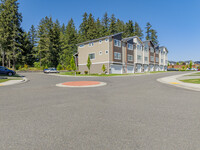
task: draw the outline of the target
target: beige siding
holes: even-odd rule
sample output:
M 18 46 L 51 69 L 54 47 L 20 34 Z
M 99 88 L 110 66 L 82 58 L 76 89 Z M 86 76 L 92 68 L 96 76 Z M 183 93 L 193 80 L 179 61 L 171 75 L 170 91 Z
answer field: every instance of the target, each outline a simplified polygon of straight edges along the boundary
M 99 41 L 94 42 L 93 41 L 94 45 L 90 47 L 89 44 L 88 42 L 88 44 L 84 44 L 84 47 L 80 48 L 80 47 L 78 48 L 79 56 L 79 65 L 87 64 L 88 55 L 91 53 L 95 53 L 95 59 L 91 60 L 92 63 L 107 62 L 109 61 L 109 57 L 110 53 L 109 48 L 109 42 L 107 42 L 106 43 L 105 38 L 100 45 Z M 107 54 L 106 55 L 106 51 L 107 49 L 109 53 Z M 98 53 L 102 52 L 102 54 L 101 55 Z
M 102 68 L 103 64 L 105 65 L 106 69 L 106 70 L 109 74 L 109 63 L 103 63 L 101 64 L 92 64 L 91 66 L 90 73 L 92 74 L 99 73 L 97 74 L 102 73 L 103 73 Z M 89 71 L 86 65 L 80 65 L 79 68 L 79 72 L 80 70 L 81 74 L 84 74 L 84 71 Z

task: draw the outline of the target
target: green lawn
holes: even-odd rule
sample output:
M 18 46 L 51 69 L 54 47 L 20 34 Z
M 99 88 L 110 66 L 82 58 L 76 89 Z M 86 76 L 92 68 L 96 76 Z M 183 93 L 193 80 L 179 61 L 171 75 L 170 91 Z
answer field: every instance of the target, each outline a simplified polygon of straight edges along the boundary
M 185 80 L 180 80 L 183 82 L 189 83 L 200 84 L 200 79 L 189 79 Z
M 10 80 L 11 79 L 0 79 L 0 83 L 2 83 Z
M 197 73 L 189 75 L 186 76 L 200 76 L 200 72 Z

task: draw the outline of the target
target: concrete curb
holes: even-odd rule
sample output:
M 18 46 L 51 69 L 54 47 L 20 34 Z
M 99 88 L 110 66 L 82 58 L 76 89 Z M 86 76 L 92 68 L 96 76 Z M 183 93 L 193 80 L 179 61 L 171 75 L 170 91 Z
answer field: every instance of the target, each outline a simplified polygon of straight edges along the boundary
M 200 91 L 200 84 L 195 84 L 182 82 L 177 79 L 180 78 L 186 75 L 189 75 L 194 73 L 195 72 L 191 73 L 190 73 L 178 75 L 170 76 L 158 79 L 156 80 L 159 82 L 166 84 L 171 85 L 182 88 L 195 91 Z
M 75 86 L 61 85 L 64 83 L 56 84 L 57 87 L 68 88 L 87 88 L 98 87 L 105 86 L 108 84 L 104 82 L 100 82 L 100 84 L 96 85 L 82 86 Z
M 26 77 L 22 77 L 22 80 L 12 80 L 1 83 L 0 82 L 0 86 L 7 86 L 20 84 L 25 83 L 29 81 Z

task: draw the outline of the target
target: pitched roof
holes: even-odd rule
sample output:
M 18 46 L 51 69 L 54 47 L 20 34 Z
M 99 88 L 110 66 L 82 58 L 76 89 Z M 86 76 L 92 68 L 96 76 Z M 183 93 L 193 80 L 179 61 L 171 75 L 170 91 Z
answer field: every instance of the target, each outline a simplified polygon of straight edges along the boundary
M 119 32 L 121 33 L 117 33 L 112 35 L 106 36 L 99 38 L 87 41 L 80 43 L 76 44 L 77 46 L 88 43 L 96 41 L 107 38 L 115 36 L 123 33 L 124 32 Z

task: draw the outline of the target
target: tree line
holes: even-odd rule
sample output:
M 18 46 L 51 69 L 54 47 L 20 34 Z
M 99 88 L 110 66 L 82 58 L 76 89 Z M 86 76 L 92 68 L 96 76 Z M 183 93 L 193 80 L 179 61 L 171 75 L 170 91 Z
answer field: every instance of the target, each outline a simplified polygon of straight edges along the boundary
M 58 20 L 54 21 L 52 17 L 43 17 L 36 28 L 33 24 L 28 32 L 24 31 L 21 26 L 22 20 L 22 15 L 19 11 L 19 5 L 18 0 L 1 0 L 0 7 L 0 50 L 1 54 L 0 61 L 0 65 L 15 69 L 15 67 L 20 66 L 26 65 L 31 66 L 55 67 L 59 65 L 65 68 L 70 65 L 71 58 L 73 57 L 73 54 L 77 52 L 77 48 L 76 44 L 86 41 L 121 32 L 123 32 L 123 37 L 137 36 L 142 39 L 151 40 L 154 44 L 158 44 L 158 39 L 156 30 L 152 28 L 152 25 L 148 22 L 145 28 L 145 33 L 137 22 L 133 22 L 132 20 L 125 22 L 115 17 L 113 13 L 110 17 L 106 12 L 103 17 L 95 19 L 95 18 L 90 12 L 89 14 L 85 12 L 82 17 L 82 22 L 77 30 L 74 22 L 71 18 L 66 25 L 64 24 L 61 25 Z

